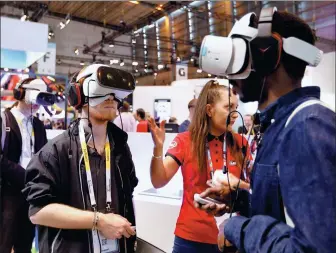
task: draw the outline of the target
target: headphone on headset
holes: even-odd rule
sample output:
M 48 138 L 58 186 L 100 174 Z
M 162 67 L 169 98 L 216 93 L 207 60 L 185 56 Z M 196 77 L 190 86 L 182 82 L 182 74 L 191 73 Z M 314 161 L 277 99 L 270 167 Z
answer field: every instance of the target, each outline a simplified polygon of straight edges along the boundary
M 276 6 L 273 8 L 264 8 L 261 10 L 260 17 L 258 23 L 258 35 L 254 39 L 250 41 L 250 47 L 253 63 L 253 68 L 256 72 L 261 74 L 262 76 L 266 76 L 270 74 L 278 68 L 280 61 L 282 53 L 283 45 L 283 39 L 280 34 L 272 31 L 272 27 L 273 15 L 277 10 Z
M 89 98 L 85 97 L 83 90 L 83 82 L 85 78 L 81 78 L 77 83 L 76 80 L 77 76 L 79 72 L 77 72 L 72 78 L 67 87 L 65 93 L 67 94 L 68 102 L 69 105 L 74 107 L 76 109 L 81 109 L 84 104 L 88 103 L 88 99 Z
M 68 104 L 73 107 L 77 110 L 81 108 L 86 104 L 90 101 L 87 100 L 90 98 L 84 95 L 83 86 L 84 81 L 87 77 L 83 77 L 77 81 L 76 82 L 77 75 L 78 77 L 79 72 L 75 74 L 74 75 L 68 85 L 65 92 L 67 94 L 68 100 Z M 117 100 L 118 102 L 118 110 L 122 107 L 123 103 L 123 100 Z
M 34 78 L 27 78 L 18 83 L 14 89 L 13 90 L 13 95 L 15 99 L 19 101 L 24 99 L 25 97 L 26 92 L 26 88 L 22 87 L 22 85 L 27 84 L 28 84 L 32 81 L 36 79 Z

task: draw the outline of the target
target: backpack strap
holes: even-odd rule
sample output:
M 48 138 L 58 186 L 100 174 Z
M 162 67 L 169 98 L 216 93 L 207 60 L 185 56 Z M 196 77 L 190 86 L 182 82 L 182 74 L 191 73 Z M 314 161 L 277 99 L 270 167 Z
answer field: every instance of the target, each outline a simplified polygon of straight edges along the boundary
M 297 113 L 301 111 L 303 109 L 309 106 L 313 105 L 318 104 L 329 109 L 333 111 L 336 111 L 328 105 L 323 102 L 319 100 L 311 99 L 313 100 L 308 100 L 302 103 L 298 106 L 295 109 L 288 118 L 286 122 L 285 127 L 286 128 Z M 283 203 L 284 212 L 285 216 L 286 224 L 291 227 L 294 228 L 295 226 L 292 220 L 288 214 L 284 201 Z M 280 174 L 280 167 L 278 163 L 277 168 L 279 176 Z

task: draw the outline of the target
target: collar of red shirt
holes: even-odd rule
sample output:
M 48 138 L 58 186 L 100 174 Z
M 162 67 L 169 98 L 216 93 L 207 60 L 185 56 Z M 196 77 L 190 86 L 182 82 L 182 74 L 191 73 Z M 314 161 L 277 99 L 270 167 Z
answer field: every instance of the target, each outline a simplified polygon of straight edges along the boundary
M 209 133 L 208 134 L 207 138 L 208 142 L 210 142 L 215 139 L 217 138 L 219 141 L 223 142 L 224 140 L 225 133 L 219 136 L 215 136 Z

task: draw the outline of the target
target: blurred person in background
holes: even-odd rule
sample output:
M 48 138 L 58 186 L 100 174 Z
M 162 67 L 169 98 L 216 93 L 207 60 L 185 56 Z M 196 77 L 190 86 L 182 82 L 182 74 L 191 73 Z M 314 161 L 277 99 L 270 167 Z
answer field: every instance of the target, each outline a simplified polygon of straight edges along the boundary
M 244 126 L 240 126 L 238 129 L 238 133 L 242 133 L 247 136 L 250 135 L 254 136 L 255 134 L 255 132 L 253 128 L 252 130 L 253 123 L 253 119 L 252 115 L 248 114 L 244 115 Z
M 149 132 L 149 128 L 148 121 L 146 119 L 146 115 L 145 111 L 141 108 L 140 108 L 136 110 L 136 118 L 138 122 L 137 127 L 137 132 Z
M 238 180 L 241 176 L 243 168 L 242 141 L 246 149 L 247 144 L 246 140 L 239 134 L 232 132 L 232 126 L 238 117 L 238 113 L 232 113 L 228 124 L 228 128 L 226 128 L 229 112 L 237 109 L 238 103 L 237 96 L 231 93 L 231 109 L 229 106 L 228 94 L 229 90 L 226 86 L 221 85 L 216 81 L 209 81 L 203 88 L 197 102 L 193 100 L 191 106 L 196 105 L 197 114 L 193 115 L 192 121 L 188 131 L 178 134 L 172 142 L 169 147 L 165 158 L 163 158 L 163 147 L 165 139 L 165 121 L 161 122 L 159 128 L 155 123 L 153 119 L 149 121 L 154 144 L 154 148 L 152 157 L 150 170 L 152 183 L 155 188 L 160 188 L 166 185 L 176 173 L 181 165 L 183 180 L 183 200 L 175 231 L 175 239 L 173 253 L 218 253 L 217 240 L 218 230 L 214 216 L 206 213 L 194 207 L 194 194 L 203 192 L 207 187 L 207 181 L 211 179 L 216 169 L 221 171 L 224 167 L 228 169 L 232 187 L 236 187 Z M 241 181 L 240 188 L 249 189 L 249 184 Z M 227 145 L 227 153 L 224 153 L 224 149 Z
M 50 119 L 46 119 L 45 121 L 44 119 L 44 125 L 45 129 L 52 129 L 52 124 Z
M 1 115 L 2 121 L 1 129 L 2 133 L 1 143 L 3 155 L 2 155 L 0 179 L 1 183 L 0 192 L 0 232 L 0 253 L 9 253 L 13 247 L 14 253 L 30 253 L 35 233 L 35 227 L 28 218 L 28 204 L 21 192 L 24 187 L 25 168 L 34 154 L 38 152 L 47 142 L 47 137 L 43 122 L 34 116 L 38 110 L 42 102 L 52 106 L 52 101 L 53 95 L 47 92 L 47 86 L 42 79 L 27 78 L 21 81 L 13 91 L 16 101 L 10 109 L 6 109 Z M 41 95 L 45 95 L 45 100 L 41 100 Z M 48 104 L 47 98 L 51 98 Z
M 187 131 L 191 121 L 193 119 L 195 111 L 195 107 L 197 102 L 197 99 L 193 99 L 188 103 L 189 117 L 184 121 L 183 121 L 179 127 L 179 133 L 181 133 Z
M 119 111 L 120 111 L 120 115 L 119 115 L 115 118 L 114 123 L 116 125 L 121 129 L 126 132 L 136 132 L 136 121 L 132 113 L 131 111 L 130 113 L 130 106 L 128 102 L 124 101 Z
M 170 117 L 169 119 L 169 123 L 173 123 L 178 124 L 177 119 L 176 117 Z

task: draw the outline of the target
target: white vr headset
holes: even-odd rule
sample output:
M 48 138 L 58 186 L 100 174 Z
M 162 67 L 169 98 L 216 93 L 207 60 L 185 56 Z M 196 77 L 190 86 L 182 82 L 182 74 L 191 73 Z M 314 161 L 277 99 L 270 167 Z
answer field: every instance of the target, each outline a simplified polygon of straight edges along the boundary
M 135 80 L 131 73 L 102 64 L 93 64 L 82 69 L 74 79 L 72 80 L 67 88 L 68 99 L 70 104 L 76 108 L 80 108 L 88 101 L 91 107 L 99 104 L 106 100 L 108 95 L 113 95 L 114 99 L 119 102 L 133 92 L 135 88 Z M 89 97 L 89 101 L 85 100 Z
M 77 77 L 78 82 L 81 78 L 85 78 L 83 85 L 83 89 L 84 95 L 90 98 L 96 98 L 108 95 L 109 94 L 113 94 L 119 99 L 123 99 L 133 92 L 135 88 L 135 81 L 133 75 L 123 70 L 117 69 L 106 65 L 98 64 L 94 64 L 89 66 L 79 73 Z
M 19 83 L 13 92 L 14 92 L 14 97 L 19 100 L 23 100 L 28 104 L 35 104 L 45 106 L 49 106 L 54 104 L 56 99 L 56 98 L 55 94 L 48 92 L 47 91 L 47 86 L 43 80 L 41 79 L 28 79 L 27 83 L 19 84 L 21 83 Z
M 251 27 L 251 23 L 256 16 L 256 13 L 248 13 L 235 23 L 228 37 L 224 37 L 208 35 L 203 40 L 200 52 L 199 62 L 201 69 L 211 74 L 225 76 L 230 79 L 246 79 L 257 63 L 257 60 L 262 61 L 263 55 L 261 54 L 267 53 L 268 47 L 258 49 L 261 51 L 254 55 L 251 51 L 251 43 L 254 39 L 272 37 L 272 21 L 274 12 L 278 9 L 274 8 L 266 8 L 262 10 L 260 15 L 258 29 Z M 306 42 L 295 37 L 280 38 L 279 44 L 286 53 L 297 58 L 302 60 L 311 66 L 317 66 L 320 62 L 322 58 L 323 52 L 316 47 Z

